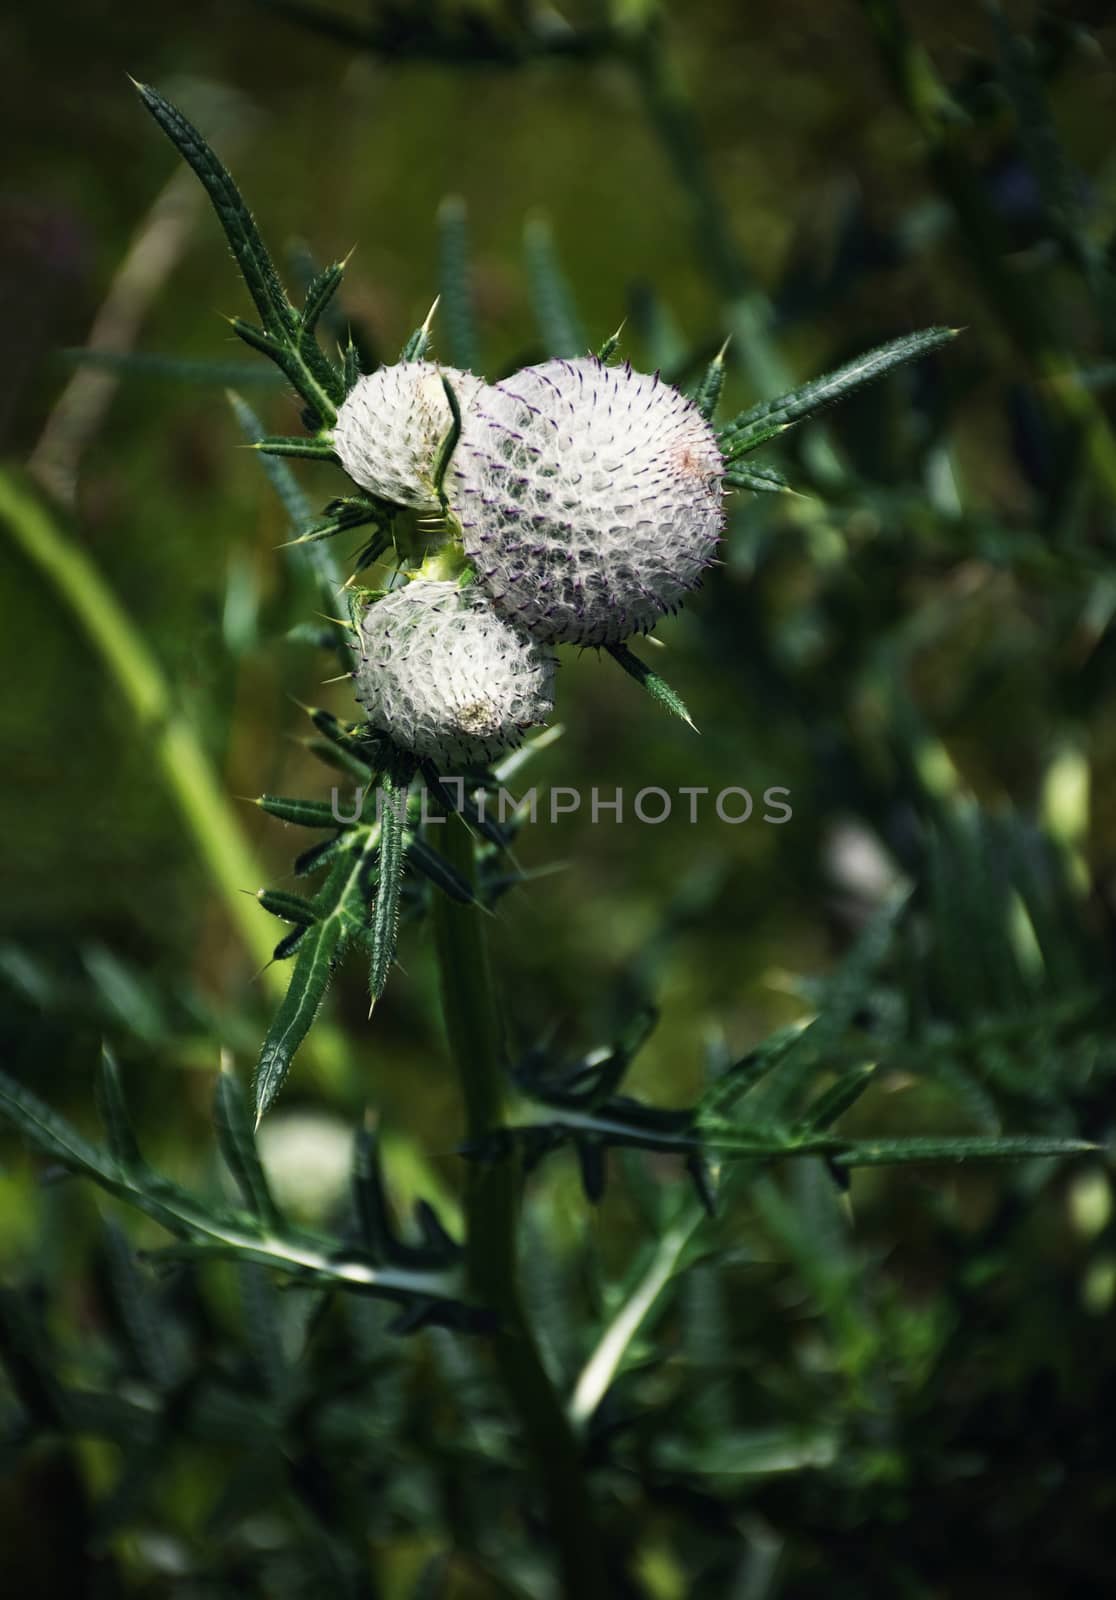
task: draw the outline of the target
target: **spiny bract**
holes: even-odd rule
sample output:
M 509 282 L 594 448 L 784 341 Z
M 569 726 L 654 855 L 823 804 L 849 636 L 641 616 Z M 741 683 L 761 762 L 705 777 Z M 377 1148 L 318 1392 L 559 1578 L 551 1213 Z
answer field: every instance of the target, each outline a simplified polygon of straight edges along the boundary
M 462 589 L 450 581 L 415 579 L 371 606 L 363 618 L 355 692 L 373 726 L 389 734 L 396 745 L 432 760 L 444 772 L 456 765 L 481 765 L 518 743 L 525 728 L 547 721 L 553 710 L 554 658 L 494 609 L 486 596 L 474 586 Z
M 619 642 L 677 608 L 710 562 L 722 525 L 722 458 L 713 432 L 691 401 L 660 379 L 590 358 L 548 361 L 480 391 L 465 418 L 446 484 L 449 501 L 461 525 L 464 546 L 482 584 L 499 606 L 539 640 L 597 645 Z
M 440 504 L 434 479 L 440 448 L 452 425 L 452 415 L 442 382 L 443 375 L 450 382 L 463 413 L 469 408 L 484 381 L 470 373 L 424 361 L 414 361 L 383 367 L 359 379 L 341 406 L 333 430 L 333 445 L 345 470 L 357 484 L 391 502 L 427 511 L 438 511 Z

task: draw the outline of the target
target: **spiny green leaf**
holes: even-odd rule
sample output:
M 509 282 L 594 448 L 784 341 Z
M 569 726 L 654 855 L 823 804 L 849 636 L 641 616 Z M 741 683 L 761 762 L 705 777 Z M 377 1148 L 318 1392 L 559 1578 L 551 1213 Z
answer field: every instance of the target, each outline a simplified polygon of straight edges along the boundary
M 507 830 L 486 813 L 482 815 L 472 797 L 458 785 L 453 792 L 446 786 L 437 770 L 429 760 L 420 760 L 418 766 L 429 791 L 447 815 L 460 814 L 470 827 L 498 849 L 504 850 L 508 849 L 510 836 Z
M 332 740 L 311 738 L 303 741 L 304 747 L 326 765 L 356 780 L 359 785 L 365 785 L 371 780 L 372 772 L 366 762 Z
M 343 382 L 346 395 L 352 390 L 362 375 L 359 349 L 350 336 L 346 344 L 343 355 Z
M 623 323 L 619 328 L 605 340 L 596 353 L 597 360 L 603 365 L 607 364 L 616 353 L 619 347 L 623 328 Z
M 730 459 L 746 453 L 795 423 L 825 407 L 837 402 L 864 385 L 881 377 L 898 366 L 948 344 L 960 330 L 936 327 L 899 338 L 870 351 L 836 371 L 807 383 L 795 390 L 742 412 L 722 429 L 719 436 L 722 448 Z
M 706 421 L 711 421 L 716 411 L 723 388 L 725 376 L 725 345 L 721 349 L 707 368 L 693 395 L 694 404 Z
M 1099 1147 L 1084 1140 L 1036 1135 L 1010 1136 L 978 1136 L 899 1138 L 848 1142 L 830 1158 L 838 1165 L 848 1167 L 926 1162 L 950 1162 L 972 1160 L 1015 1160 L 1042 1157 L 1059 1157 L 1093 1152 Z
M 401 350 L 399 359 L 401 363 L 423 359 L 429 344 L 429 337 L 425 328 L 421 327 L 413 332 L 405 343 Z
M 467 371 L 476 370 L 479 356 L 474 320 L 466 211 L 464 202 L 456 197 L 446 197 L 439 210 L 440 295 L 448 356 L 452 365 Z
M 332 353 L 347 343 L 352 334 L 352 324 L 337 300 L 337 293 L 356 247 L 349 251 L 344 258 L 323 268 L 319 263 L 308 243 L 301 238 L 287 241 L 285 256 L 290 275 L 302 295 L 303 302 L 301 314 L 302 322 L 315 321 L 331 361 L 336 367 L 339 363 Z M 324 300 L 320 297 L 327 288 Z
M 311 459 L 337 464 L 338 459 L 333 449 L 332 440 L 328 434 L 304 437 L 294 436 L 265 436 L 254 443 L 252 448 L 262 453 L 281 457 Z
M 557 258 L 549 222 L 537 216 L 527 223 L 524 238 L 525 257 L 535 315 L 547 354 L 552 357 L 571 357 L 583 355 L 591 346 L 578 314 L 574 300 Z
M 223 1065 L 217 1080 L 214 1103 L 214 1116 L 218 1142 L 224 1161 L 237 1185 L 247 1209 L 269 1229 L 277 1228 L 282 1221 L 261 1163 L 241 1086 L 233 1070 Z
M 353 575 L 361 573 L 376 562 L 392 547 L 393 539 L 390 524 L 380 527 L 359 552 L 353 563 Z
M 828 1130 L 858 1100 L 868 1087 L 876 1073 L 875 1064 L 857 1068 L 845 1074 L 809 1107 L 802 1124 L 804 1131 L 819 1133 Z
M 426 356 L 430 344 L 433 320 L 440 304 L 440 297 L 436 297 L 423 323 L 407 340 L 400 354 L 400 363 L 421 360 Z
M 267 333 L 296 332 L 298 321 L 254 221 L 230 175 L 199 133 L 179 110 L 148 85 L 136 83 L 136 89 L 148 110 L 205 187 L 225 232 L 229 244 Z
M 406 800 L 410 773 L 403 761 L 391 763 L 381 776 L 383 799 L 381 814 L 379 880 L 370 933 L 370 958 L 369 983 L 372 1006 L 381 998 L 396 953 L 399 917 L 399 897 L 404 857 Z
M 326 360 L 313 338 L 303 340 L 302 319 L 292 306 L 250 212 L 228 172 L 200 134 L 176 107 L 147 85 L 135 85 L 144 104 L 206 189 L 262 322 L 263 338 L 255 343 L 277 363 L 299 393 L 327 424 L 335 420 L 337 403 L 345 394 L 341 374 Z M 245 336 L 242 326 L 236 330 Z
M 318 323 L 342 281 L 346 264 L 342 262 L 335 262 L 325 268 L 313 278 L 307 288 L 301 319 L 301 326 L 299 331 L 300 347 L 305 355 L 309 354 L 307 341 L 313 340 Z
M 621 643 L 605 646 L 608 652 L 618 664 L 660 704 L 673 715 L 687 723 L 694 731 L 698 731 L 684 703 L 679 696 L 664 679 L 631 651 L 626 645 Z
M 284 366 L 286 359 L 286 347 L 282 338 L 272 337 L 254 324 L 237 317 L 232 317 L 227 320 L 234 333 L 251 348 L 264 355 L 280 369 L 281 376 L 285 377 Z
M 371 523 L 383 524 L 385 545 L 390 538 L 391 511 L 381 503 L 359 497 L 347 497 L 331 503 L 324 516 L 304 524 L 302 532 L 289 543 L 294 546 L 320 541 Z
M 360 931 L 366 921 L 368 897 L 378 851 L 379 828 L 373 825 L 354 829 L 335 841 L 324 841 L 326 848 L 335 851 L 328 877 L 313 901 L 319 920 L 302 935 L 288 989 L 264 1040 L 255 1072 L 253 1092 L 257 1125 L 274 1101 L 290 1069 L 294 1055 L 305 1038 L 322 1004 L 333 970 L 347 943 Z
M 294 1055 L 310 1028 L 323 1001 L 342 944 L 343 928 L 336 918 L 326 917 L 306 933 L 301 942 L 288 989 L 265 1038 L 258 1061 L 253 1086 L 257 1125 L 274 1101 L 288 1073 Z
M 322 707 L 306 708 L 312 724 L 337 748 L 344 751 L 365 768 L 370 782 L 373 774 L 373 762 L 378 760 L 378 746 L 361 732 L 357 726 L 344 724 L 333 714 Z
M 271 914 L 285 921 L 303 926 L 309 926 L 318 920 L 318 915 L 313 904 L 301 896 L 284 891 L 260 889 L 257 898 L 262 907 Z
M 742 435 L 726 438 L 723 432 L 719 435 L 719 443 L 726 462 L 734 471 L 739 470 L 742 456 L 777 438 L 793 424 L 775 418 L 757 422 Z M 745 487 L 752 487 L 750 482 Z
M 725 487 L 742 489 L 763 493 L 794 493 L 786 477 L 776 469 L 765 466 L 749 466 L 742 463 L 734 463 L 725 474 L 723 481 Z
M 346 835 L 339 833 L 336 837 L 322 841 L 312 846 L 298 855 L 293 865 L 294 875 L 300 877 L 311 875 L 333 862 L 337 855 L 347 847 Z
M 265 1265 L 301 1280 L 384 1296 L 404 1304 L 419 1303 L 428 1319 L 431 1306 L 449 1304 L 446 1316 L 457 1323 L 466 1308 L 460 1298 L 462 1288 L 458 1268 L 444 1263 L 429 1268 L 412 1261 L 400 1266 L 375 1267 L 338 1243 L 301 1230 L 289 1231 L 280 1219 L 267 1231 L 241 1213 L 200 1201 L 161 1175 L 146 1171 L 140 1184 L 19 1084 L 0 1072 L 0 1110 L 52 1158 L 90 1177 L 102 1188 L 150 1216 L 184 1242 L 166 1254 L 168 1259 L 220 1257 Z M 0 1354 L 7 1358 L 4 1318 L 11 1302 L 0 1289 Z
M 274 948 L 272 954 L 272 960 L 277 963 L 288 959 L 296 953 L 307 931 L 307 924 L 296 927 L 279 941 Z
M 351 582 L 347 587 L 345 596 L 352 632 L 359 636 L 362 631 L 364 618 L 370 605 L 376 602 L 377 596 L 375 591 Z
M 699 1117 L 724 1114 L 768 1076 L 799 1043 L 803 1030 L 801 1026 L 793 1024 L 775 1031 L 740 1060 L 729 1067 L 711 1083 L 699 1105 Z
M 336 829 L 342 825 L 333 813 L 332 807 L 325 802 L 263 794 L 254 803 L 269 814 L 285 822 L 310 829 Z

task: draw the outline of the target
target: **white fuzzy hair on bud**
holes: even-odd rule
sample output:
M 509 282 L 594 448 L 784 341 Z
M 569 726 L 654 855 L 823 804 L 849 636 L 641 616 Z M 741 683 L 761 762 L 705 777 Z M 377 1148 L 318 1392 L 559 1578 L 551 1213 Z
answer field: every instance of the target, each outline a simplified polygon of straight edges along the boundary
M 397 745 L 431 760 L 444 772 L 458 766 L 481 765 L 517 744 L 528 727 L 546 722 L 553 710 L 554 658 L 494 608 L 486 595 L 475 586 L 461 588 L 451 581 L 416 579 L 370 606 L 362 621 L 355 691 L 372 725 L 388 734 Z
M 434 480 L 440 446 L 452 427 L 452 412 L 442 383 L 443 375 L 450 383 L 463 413 L 469 408 L 484 382 L 471 373 L 425 361 L 414 361 L 383 367 L 359 379 L 341 406 L 333 430 L 333 445 L 347 474 L 360 486 L 389 501 L 424 511 L 437 511 L 440 504 Z
M 465 418 L 446 484 L 449 501 L 461 525 L 464 546 L 482 584 L 500 608 L 540 641 L 598 645 L 615 643 L 651 627 L 698 586 L 722 529 L 722 459 L 713 430 L 690 400 L 660 379 L 591 358 L 546 361 L 479 392 Z

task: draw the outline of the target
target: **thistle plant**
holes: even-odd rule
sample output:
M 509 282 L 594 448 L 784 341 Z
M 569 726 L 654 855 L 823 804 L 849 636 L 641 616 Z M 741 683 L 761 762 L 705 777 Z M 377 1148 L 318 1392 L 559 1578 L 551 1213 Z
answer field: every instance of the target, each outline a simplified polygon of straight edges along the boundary
M 445 386 L 451 385 L 456 404 L 462 409 L 470 408 L 483 383 L 473 375 L 453 369 L 442 369 L 428 361 L 417 360 L 384 367 L 357 380 L 342 403 L 331 437 L 341 463 L 354 482 L 388 502 L 431 512 L 440 510 L 439 486 L 435 481 L 440 451 L 454 421 Z
M 721 487 L 724 464 L 713 429 L 694 402 L 654 376 L 633 373 L 630 365 L 609 368 L 597 358 L 552 361 L 523 371 L 472 398 L 454 453 L 447 493 L 462 529 L 464 547 L 481 583 L 497 604 L 540 640 L 581 644 L 619 644 L 677 608 L 711 559 L 722 524 Z
M 452 772 L 486 766 L 499 754 L 519 743 L 525 730 L 547 721 L 553 708 L 553 661 L 536 643 L 497 613 L 477 587 L 460 588 L 455 582 L 417 579 L 368 608 L 362 620 L 355 691 L 371 725 L 399 747 L 433 763 L 438 770 Z
M 337 764 L 396 798 L 356 847 L 336 838 L 302 862 L 303 872 L 336 862 L 319 897 L 280 912 L 297 926 L 277 947 L 280 959 L 298 955 L 290 989 L 262 1050 L 256 1076 L 257 1117 L 270 1106 L 321 1003 L 333 963 L 354 935 L 363 933 L 371 947 L 373 1003 L 382 993 L 396 950 L 406 791 L 418 763 L 440 799 L 448 799 L 446 761 L 490 755 L 545 715 L 549 691 L 542 656 L 532 656 L 530 640 L 610 645 L 625 668 L 683 716 L 686 709 L 623 643 L 675 607 L 708 562 L 720 528 L 722 489 L 770 487 L 742 458 L 825 405 L 954 336 L 938 327 L 882 347 L 840 371 L 731 419 L 715 435 L 711 423 L 723 382 L 723 352 L 707 367 L 691 400 L 654 377 L 606 367 L 600 357 L 533 368 L 495 387 L 428 362 L 430 319 L 405 342 L 398 366 L 360 374 L 352 341 L 336 362 L 322 351 L 315 330 L 343 275 L 340 263 L 324 270 L 310 283 L 302 312 L 295 310 L 234 182 L 199 134 L 156 90 L 139 85 L 141 98 L 208 190 L 262 321 L 258 327 L 233 319 L 235 333 L 278 365 L 306 407 L 307 437 L 255 439 L 264 454 L 346 463 L 366 493 L 334 502 L 298 537 L 312 544 L 368 523 L 378 530 L 358 561 L 358 570 L 382 554 L 405 508 L 441 507 L 434 552 L 414 527 L 398 530 L 405 541 L 399 576 L 458 570 L 457 580 L 419 576 L 420 591 L 351 592 L 357 690 L 369 719 L 344 726 L 326 712 L 311 713 Z M 297 801 L 265 796 L 264 807 L 288 819 L 326 820 Z M 454 814 L 468 826 L 479 816 L 464 785 Z
M 231 1407 L 222 1363 L 189 1371 L 176 1352 L 211 1336 L 200 1313 L 179 1307 L 179 1344 L 148 1338 L 154 1299 L 123 1233 L 106 1233 L 111 1293 L 143 1371 L 138 1400 L 61 1384 L 33 1307 L 13 1291 L 0 1302 L 0 1339 L 28 1436 L 108 1439 L 124 1458 L 103 1526 L 126 1527 L 170 1438 L 251 1452 L 250 1471 L 223 1490 L 214 1525 L 250 1523 L 257 1476 L 288 1486 L 313 1555 L 276 1593 L 380 1593 L 363 1553 L 373 1534 L 417 1515 L 386 1467 L 372 1486 L 366 1469 L 367 1384 L 453 1501 L 454 1540 L 482 1594 L 667 1595 L 683 1591 L 635 1559 L 630 1484 L 651 1482 L 667 1517 L 695 1515 L 695 1550 L 721 1540 L 722 1504 L 707 1480 L 840 1471 L 844 1449 L 868 1466 L 839 1482 L 856 1520 L 866 1499 L 895 1492 L 900 1359 L 948 1368 L 949 1330 L 927 1331 L 867 1288 L 869 1259 L 842 1225 L 853 1172 L 890 1166 L 1020 1162 L 1032 1193 L 1058 1180 L 1059 1158 L 1095 1154 L 1106 1017 L 1100 942 L 1062 937 L 1080 924 L 1080 816 L 1044 832 L 984 812 L 963 793 L 946 750 L 919 722 L 892 656 L 861 662 L 845 703 L 904 732 L 881 752 L 857 726 L 849 788 L 920 821 L 916 887 L 897 869 L 871 898 L 835 971 L 803 989 L 809 1015 L 736 1053 L 710 1042 L 702 1087 L 663 1104 L 633 1083 L 660 1016 L 642 975 L 627 973 L 612 1027 L 584 1049 L 510 1021 L 504 998 L 515 977 L 492 970 L 487 931 L 509 890 L 540 896 L 516 857 L 527 805 L 510 791 L 579 707 L 564 701 L 561 662 L 589 650 L 601 674 L 619 667 L 675 720 L 668 735 L 693 739 L 683 699 L 632 647 L 705 585 L 709 644 L 814 738 L 790 651 L 765 653 L 759 619 L 728 610 L 716 570 L 743 518 L 802 489 L 883 516 L 885 493 L 862 483 L 825 434 L 825 409 L 952 346 L 956 329 L 917 330 L 726 416 L 724 327 L 684 358 L 640 372 L 616 334 L 591 350 L 545 234 L 532 233 L 529 256 L 548 358 L 487 372 L 472 317 L 460 214 L 444 211 L 442 302 L 389 360 L 367 371 L 343 313 L 344 262 L 314 272 L 292 298 L 232 177 L 195 127 L 157 90 L 138 84 L 141 100 L 208 193 L 258 317 L 230 326 L 295 396 L 302 431 L 270 435 L 238 397 L 234 411 L 291 521 L 290 555 L 307 563 L 320 605 L 299 631 L 339 664 L 353 699 L 347 714 L 307 707 L 307 744 L 329 770 L 332 797 L 262 793 L 258 808 L 312 840 L 258 903 L 282 925 L 267 973 L 278 994 L 247 1093 L 226 1051 L 215 1081 L 214 1120 L 226 1189 L 197 1194 L 154 1168 L 132 1129 L 120 1067 L 106 1048 L 96 1078 L 105 1145 L 94 1144 L 16 1079 L 0 1078 L 0 1109 L 50 1161 L 141 1213 L 172 1240 L 143 1254 L 164 1273 L 230 1263 L 250 1344 L 251 1382 Z M 314 1225 L 286 1213 L 256 1143 L 259 1127 L 331 1028 L 322 1006 L 342 963 L 364 962 L 375 1009 L 402 960 L 433 967 L 459 1104 L 461 1199 L 421 1196 L 405 1218 L 396 1204 L 374 1082 L 353 1144 L 350 1204 Z M 826 1349 L 809 1374 L 817 1427 L 783 1404 L 766 1322 L 738 1227 L 744 1214 L 759 1218 L 821 1305 Z M 619 1189 L 637 1239 L 615 1283 L 603 1284 L 592 1244 L 569 1272 L 531 1234 L 531 1190 L 566 1158 L 588 1206 L 607 1208 Z M 629 27 L 551 33 L 532 24 L 508 58 L 599 51 L 629 62 L 683 157 L 688 147 L 646 36 Z M 366 1319 L 369 1302 L 388 1306 L 392 1334 L 413 1335 L 456 1436 L 452 1452 L 408 1392 L 407 1345 L 388 1345 Z M 899 1126 L 874 1090 L 905 1075 L 934 1084 L 960 1131 Z M 724 237 L 715 253 L 752 374 L 778 372 Z M 756 1354 L 755 1422 L 717 1416 L 723 1375 Z M 769 1593 L 735 1555 L 710 1559 L 693 1593 Z M 351 480 L 315 514 L 290 462 Z M 790 475 L 754 453 L 809 424 Z M 992 1266 L 1017 1195 L 973 1255 L 972 1277 Z M 452 42 L 484 60 L 504 58 L 480 22 Z M 1057 1056 L 1073 1092 L 1054 1110 L 1042 1071 Z M 414 1592 L 438 1592 L 453 1555 L 436 1551 Z M 584 1328 L 563 1337 L 563 1308 L 584 1294 L 593 1304 Z M 361 1037 L 375 1058 L 384 1020 L 373 1008 Z M 272 1297 L 276 1280 L 295 1290 L 293 1313 Z M 568 1225 L 591 1242 L 584 1211 Z M 338 807 L 338 774 L 354 800 Z

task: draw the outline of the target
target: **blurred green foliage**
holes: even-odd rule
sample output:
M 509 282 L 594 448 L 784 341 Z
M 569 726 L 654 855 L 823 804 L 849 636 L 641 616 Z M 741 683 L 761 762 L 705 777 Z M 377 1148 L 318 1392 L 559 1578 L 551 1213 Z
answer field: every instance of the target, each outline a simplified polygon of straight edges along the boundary
M 339 40 L 294 24 L 279 4 L 163 10 L 124 2 L 66 16 L 26 8 L 0 25 L 12 77 L 3 212 L 5 451 L 62 490 L 61 524 L 132 618 L 228 795 L 329 793 L 295 701 L 353 713 L 326 655 L 287 635 L 321 610 L 316 575 L 280 549 L 289 524 L 221 391 L 232 382 L 277 434 L 297 430 L 297 410 L 217 320 L 248 309 L 216 227 L 181 185 L 152 219 L 172 159 L 134 102 L 125 71 L 172 91 L 227 154 L 292 282 L 356 244 L 343 299 L 366 356 L 397 352 L 468 239 L 481 365 L 492 376 L 562 343 L 601 345 L 624 316 L 623 353 L 691 383 L 729 335 L 723 418 L 913 327 L 963 324 L 964 338 L 766 450 L 799 494 L 737 494 L 723 565 L 653 656 L 702 733 L 668 717 L 606 658 L 566 656 L 559 740 L 538 756 L 531 781 L 599 787 L 789 788 L 790 823 L 615 825 L 579 814 L 521 833 L 517 859 L 540 878 L 501 899 L 491 938 L 517 1043 L 565 1063 L 616 1039 L 650 1001 L 661 1018 L 633 1064 L 628 1088 L 658 1106 L 687 1106 L 778 1028 L 818 1017 L 802 1074 L 876 1068 L 843 1129 L 855 1136 L 1013 1133 L 1088 1138 L 1103 1148 L 1083 1162 L 859 1172 L 843 1194 L 820 1162 L 735 1174 L 709 1222 L 676 1158 L 612 1151 L 603 1199 L 587 1213 L 573 1151 L 561 1150 L 530 1179 L 524 1273 L 548 1364 L 580 1427 L 617 1591 L 659 1596 L 1101 1596 L 1116 1578 L 1107 1527 L 1116 1468 L 1108 1425 L 1116 1267 L 1110 1188 L 1114 537 L 1112 21 L 1104 7 L 791 2 L 774 13 L 704 0 L 680 6 L 582 0 L 563 14 L 589 33 L 582 54 L 539 7 L 492 0 L 333 6 L 352 25 Z M 522 1475 L 521 1445 L 476 1344 L 437 1327 L 396 1341 L 375 1303 L 276 1286 L 259 1268 L 137 1263 L 166 1236 L 74 1183 L 43 1183 L 43 1162 L 6 1134 L 0 1188 L 6 1400 L 0 1526 L 24 1595 L 552 1594 L 554 1564 Z M 252 1061 L 273 1005 L 252 951 L 273 937 L 264 911 L 217 893 L 144 727 L 26 548 L 2 539 L 5 922 L 0 958 L 6 1069 L 85 1129 L 103 1036 L 113 1041 L 146 1158 L 190 1189 L 220 1191 L 210 1120 L 219 1047 Z M 404 930 L 399 971 L 368 1025 L 360 965 L 339 975 L 320 1050 L 298 1064 L 261 1143 L 277 1199 L 305 1227 L 338 1227 L 349 1130 L 375 1109 L 395 1214 L 423 1195 L 456 1231 L 461 1123 L 425 938 Z M 169 253 L 120 369 L 73 364 L 131 246 L 154 262 Z M 76 372 L 118 383 L 82 451 L 72 497 L 53 468 L 73 445 L 58 398 Z M 239 817 L 264 881 L 287 889 L 292 833 L 245 803 Z M 843 985 L 880 904 L 910 894 L 877 961 Z M 595 1388 L 594 1351 L 644 1297 L 611 1382 Z M 758 1123 L 790 1113 L 794 1072 L 749 1087 Z M 472 338 L 450 296 L 435 331 L 448 358 Z M 344 486 L 340 474 L 309 464 L 299 478 L 315 507 Z M 219 384 L 183 364 L 228 360 Z

